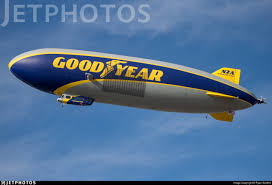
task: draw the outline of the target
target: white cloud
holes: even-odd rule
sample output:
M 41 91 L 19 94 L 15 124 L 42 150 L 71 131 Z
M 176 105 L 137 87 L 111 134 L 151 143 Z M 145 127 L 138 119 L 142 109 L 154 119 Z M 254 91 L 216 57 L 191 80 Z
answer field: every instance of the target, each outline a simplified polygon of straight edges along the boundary
M 239 153 L 255 151 L 256 147 L 249 147 L 249 145 L 239 146 L 232 146 L 233 150 L 229 151 L 224 150 L 220 151 L 212 151 L 199 149 L 187 142 L 180 142 L 178 146 L 169 147 L 171 144 L 171 138 L 178 136 L 181 140 L 193 132 L 198 133 L 206 129 L 211 129 L 217 127 L 230 128 L 249 118 L 243 116 L 234 123 L 224 123 L 211 119 L 213 118 L 205 119 L 205 115 L 173 113 L 153 112 L 154 114 L 141 120 L 138 119 L 129 123 L 135 125 L 133 129 L 134 133 L 127 136 L 123 136 L 113 142 L 105 143 L 99 140 L 100 147 L 94 146 L 91 141 L 82 141 L 81 146 L 75 145 L 65 152 L 61 152 L 61 146 L 55 143 L 55 139 L 60 140 L 60 138 L 55 138 L 56 131 L 52 128 L 38 130 L 34 133 L 26 133 L 24 136 L 18 137 L 1 145 L 0 170 L 1 178 L 17 180 L 26 178 L 30 178 L 36 180 L 42 179 L 46 180 L 63 179 L 67 180 L 86 179 L 110 179 L 118 177 L 117 173 L 113 173 L 113 169 L 117 172 L 124 171 L 131 168 L 136 169 L 141 168 L 161 167 L 192 160 L 199 157 L 220 156 L 232 155 Z M 155 145 L 159 143 L 159 148 Z
M 203 129 L 211 127 L 219 123 L 208 116 L 206 120 L 206 115 L 204 114 L 194 114 L 172 113 L 167 113 L 168 115 L 164 114 L 164 116 L 160 116 L 151 120 L 144 121 L 143 120 L 141 125 L 145 128 L 143 129 L 148 129 L 153 135 L 153 136 L 174 135 L 181 135 L 189 133 L 199 129 Z
M 138 121 L 134 123 L 138 125 L 135 135 L 126 140 L 118 139 L 118 145 L 105 144 L 99 147 L 93 147 L 91 143 L 86 140 L 82 146 L 75 146 L 67 152 L 62 153 L 57 151 L 53 151 L 54 147 L 54 140 L 48 139 L 52 137 L 52 130 L 48 129 L 39 131 L 34 133 L 27 133 L 23 136 L 8 142 L 1 146 L 1 155 L 0 160 L 1 166 L 0 170 L 1 178 L 10 179 L 10 178 L 18 180 L 24 178 L 47 179 L 101 179 L 98 174 L 104 174 L 109 170 L 113 168 L 118 169 L 128 168 L 132 166 L 135 168 L 143 168 L 167 165 L 184 160 L 191 157 L 190 152 L 186 152 L 183 148 L 179 148 L 169 151 L 165 151 L 161 152 L 159 148 L 151 150 L 148 149 L 155 140 L 159 141 L 161 136 L 172 134 L 182 134 L 187 133 L 191 130 L 209 127 L 209 124 L 201 123 L 204 125 L 195 124 L 194 119 L 187 118 L 186 120 L 180 119 L 184 116 L 171 114 L 163 118 L 168 123 L 159 123 L 153 118 L 146 122 Z M 106 178 L 113 178 L 114 175 L 109 174 Z M 186 122 L 179 124 L 177 120 L 182 120 Z M 78 172 L 78 169 L 84 169 L 84 172 Z M 14 153 L 10 154 L 11 150 Z M 200 121 L 200 119 L 195 120 Z
M 185 41 L 193 39 L 222 40 L 232 38 L 240 40 L 258 40 L 261 36 L 258 30 L 257 32 L 252 31 L 253 25 L 256 24 L 262 27 L 266 26 L 259 23 L 269 16 L 271 17 L 270 9 L 268 8 L 272 6 L 272 1 L 268 0 L 264 0 L 252 1 L 254 0 L 240 2 L 234 1 L 224 1 L 220 2 L 196 0 L 172 0 L 168 1 L 162 0 L 152 0 L 150 1 L 137 1 L 137 3 L 132 3 L 135 8 L 138 4 L 145 3 L 150 5 L 150 9 L 149 11 L 151 18 L 149 22 L 145 24 L 138 23 L 137 21 L 127 24 L 123 24 L 118 21 L 108 24 L 102 21 L 97 24 L 96 27 L 103 29 L 113 34 L 119 34 L 131 36 L 143 32 L 145 32 L 154 36 L 158 36 L 162 34 L 168 34 L 169 32 L 178 31 L 180 32 L 180 37 Z

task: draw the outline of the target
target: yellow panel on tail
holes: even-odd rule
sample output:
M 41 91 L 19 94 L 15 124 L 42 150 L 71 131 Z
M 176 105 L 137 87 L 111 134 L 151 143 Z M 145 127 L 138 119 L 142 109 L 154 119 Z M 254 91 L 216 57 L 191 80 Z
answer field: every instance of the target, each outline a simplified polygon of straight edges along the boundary
M 234 114 L 232 114 L 227 112 L 224 112 L 220 113 L 210 113 L 211 116 L 215 119 L 221 121 L 232 122 L 234 117 Z
M 234 83 L 239 84 L 240 78 L 240 69 L 226 68 L 222 68 L 218 70 L 213 73 L 212 74 L 219 77 L 223 78 Z

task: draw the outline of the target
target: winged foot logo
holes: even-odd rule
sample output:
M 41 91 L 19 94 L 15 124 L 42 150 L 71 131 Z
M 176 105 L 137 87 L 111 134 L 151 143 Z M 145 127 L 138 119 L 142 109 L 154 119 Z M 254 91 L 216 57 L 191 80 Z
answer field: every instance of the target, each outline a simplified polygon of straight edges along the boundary
M 120 61 L 116 60 L 114 60 L 106 62 L 107 66 L 108 67 L 104 68 L 103 72 L 101 73 L 100 77 L 103 78 L 105 77 L 113 71 L 114 71 L 114 66 L 116 66 L 118 64 L 126 64 L 127 62 Z

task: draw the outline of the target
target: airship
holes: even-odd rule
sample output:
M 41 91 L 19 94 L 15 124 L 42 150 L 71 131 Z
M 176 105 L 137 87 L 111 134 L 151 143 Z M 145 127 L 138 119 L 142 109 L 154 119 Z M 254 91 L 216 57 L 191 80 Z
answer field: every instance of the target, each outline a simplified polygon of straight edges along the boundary
M 19 79 L 25 83 L 39 90 L 58 96 L 57 101 L 63 104 L 67 104 L 83 106 L 90 106 L 95 102 L 162 111 L 172 112 L 195 113 L 202 113 L 209 114 L 217 120 L 223 121 L 232 122 L 236 111 L 249 108 L 256 104 L 260 104 L 265 103 L 263 98 L 258 99 L 255 95 L 245 88 L 239 85 L 240 77 L 240 70 L 226 67 L 219 69 L 211 74 L 203 71 L 184 66 L 166 62 L 125 56 L 78 50 L 49 48 L 30 51 L 22 54 L 11 60 L 8 66 L 11 72 Z

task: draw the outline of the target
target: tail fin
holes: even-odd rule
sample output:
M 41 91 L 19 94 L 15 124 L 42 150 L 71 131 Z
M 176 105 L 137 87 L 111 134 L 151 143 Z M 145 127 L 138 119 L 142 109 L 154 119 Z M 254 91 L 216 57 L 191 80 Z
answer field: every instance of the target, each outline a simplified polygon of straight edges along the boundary
M 221 113 L 210 113 L 210 114 L 214 119 L 222 121 L 232 122 L 234 117 L 234 113 L 223 112 Z
M 212 74 L 219 77 L 223 78 L 234 83 L 239 84 L 240 78 L 240 69 L 226 68 L 222 68 L 218 70 L 213 73 Z

